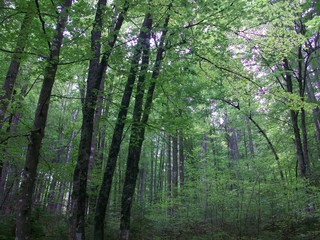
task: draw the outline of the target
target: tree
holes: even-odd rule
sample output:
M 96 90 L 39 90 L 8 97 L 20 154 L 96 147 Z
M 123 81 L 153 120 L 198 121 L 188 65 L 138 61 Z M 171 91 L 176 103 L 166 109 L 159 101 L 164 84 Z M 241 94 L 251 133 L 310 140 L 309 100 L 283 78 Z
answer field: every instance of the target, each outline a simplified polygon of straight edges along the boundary
M 146 124 L 148 123 L 149 116 L 151 109 L 156 82 L 156 80 L 160 73 L 160 69 L 163 58 L 164 50 L 164 43 L 166 39 L 167 30 L 169 22 L 170 16 L 169 13 L 165 19 L 154 65 L 151 78 L 152 80 L 149 86 L 144 106 L 143 109 L 143 97 L 145 76 L 149 60 L 149 52 L 148 47 L 143 51 L 142 62 L 141 69 L 139 79 L 137 86 L 137 90 L 134 108 L 133 111 L 133 122 L 132 124 L 127 161 L 127 165 L 123 190 L 122 194 L 121 207 L 120 234 L 121 239 L 129 239 L 130 227 L 130 216 L 134 191 L 139 170 L 139 163 L 142 146 L 144 140 Z M 150 31 L 152 26 L 151 13 L 146 13 L 147 30 Z M 146 32 L 146 42 L 150 37 L 150 33 Z M 172 2 L 168 6 L 168 11 L 172 6 Z
M 50 54 L 44 76 L 42 87 L 40 93 L 37 107 L 34 120 L 33 128 L 30 133 L 30 137 L 25 164 L 22 175 L 22 179 L 18 203 L 16 226 L 16 239 L 28 239 L 30 236 L 31 212 L 32 198 L 36 178 L 38 162 L 39 162 L 41 144 L 44 135 L 50 102 L 51 93 L 55 78 L 59 61 L 60 50 L 62 45 L 63 34 L 68 18 L 69 9 L 72 4 L 72 0 L 66 0 L 62 6 L 57 23 L 50 50 Z
M 91 60 L 89 70 L 86 93 L 86 98 L 84 103 L 81 136 L 79 147 L 78 159 L 74 174 L 73 181 L 72 204 L 72 213 L 70 227 L 70 239 L 85 239 L 85 219 L 86 197 L 87 178 L 89 161 L 93 127 L 94 112 L 98 95 L 97 95 L 102 79 L 107 67 L 108 61 L 117 40 L 118 35 L 124 20 L 124 16 L 129 8 L 128 2 L 125 1 L 123 9 L 119 14 L 114 27 L 108 37 L 107 48 L 102 57 L 102 58 L 99 64 L 100 54 L 101 31 L 103 18 L 103 11 L 106 1 L 102 0 L 98 2 L 96 15 L 91 37 L 91 48 L 94 53 L 94 58 Z
M 12 95 L 15 83 L 18 75 L 22 57 L 23 57 L 24 51 L 28 41 L 28 36 L 30 32 L 30 28 L 35 6 L 34 6 L 32 1 L 28 1 L 25 8 L 26 12 L 21 25 L 15 49 L 13 52 L 12 57 L 9 68 L 6 75 L 5 82 L 2 88 L 4 94 L 1 93 L 0 98 L 0 130 L 2 131 L 3 126 L 5 119 L 6 114 Z

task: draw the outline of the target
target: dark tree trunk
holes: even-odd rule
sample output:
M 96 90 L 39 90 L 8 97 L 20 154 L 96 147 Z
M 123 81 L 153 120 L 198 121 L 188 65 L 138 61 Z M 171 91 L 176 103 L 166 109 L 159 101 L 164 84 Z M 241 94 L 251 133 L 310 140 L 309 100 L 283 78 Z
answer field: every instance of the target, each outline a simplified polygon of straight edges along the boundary
M 18 204 L 16 223 L 16 240 L 25 239 L 30 239 L 30 228 L 32 195 L 35 183 L 40 152 L 41 144 L 44 134 L 50 101 L 50 97 L 56 73 L 59 60 L 60 50 L 62 44 L 63 34 L 68 17 L 68 10 L 72 4 L 72 0 L 66 0 L 63 5 L 58 20 L 50 51 L 50 57 L 45 71 L 44 78 L 39 98 L 32 130 L 31 129 L 26 160 L 22 175 L 21 187 Z
M 148 90 L 144 107 L 143 113 L 142 115 L 143 95 L 144 88 L 143 85 L 147 68 L 147 62 L 149 62 L 149 52 L 145 48 L 142 59 L 141 72 L 137 86 L 137 92 L 135 104 L 133 112 L 133 122 L 131 132 L 127 161 L 127 165 L 122 197 L 120 228 L 120 238 L 124 240 L 129 240 L 130 222 L 130 218 L 132 203 L 137 177 L 141 150 L 144 139 L 145 129 L 151 109 L 156 80 L 160 72 L 160 68 L 163 57 L 163 52 L 164 40 L 167 32 L 167 28 L 169 20 L 169 16 L 167 16 L 164 23 L 162 35 L 160 39 L 159 47 L 157 52 L 156 61 L 153 69 L 151 82 Z M 152 22 L 151 15 L 147 14 L 149 24 L 147 30 L 151 29 Z M 172 4 L 168 5 L 170 9 Z M 150 38 L 150 32 L 149 34 L 148 38 Z M 145 39 L 147 39 L 146 35 Z
M 141 153 L 142 143 L 144 139 L 144 127 L 142 124 L 141 120 L 143 104 L 143 100 L 145 88 L 145 84 L 146 76 L 149 64 L 150 45 L 150 41 L 152 25 L 152 18 L 150 13 L 147 13 L 142 27 L 141 34 L 141 43 L 142 51 L 141 64 L 137 87 L 133 112 L 133 123 L 132 123 L 127 160 L 127 164 L 124 184 L 121 203 L 120 237 L 122 239 L 129 239 L 130 221 L 130 215 L 132 204 L 133 197 L 139 170 L 139 162 Z
M 154 161 L 153 184 L 153 191 L 152 204 L 157 198 L 157 190 L 158 192 L 157 186 L 158 170 L 158 163 L 160 146 L 159 141 L 160 143 L 160 137 L 157 137 L 156 144 L 156 148 L 154 154 Z
M 238 136 L 236 135 L 238 135 L 235 129 L 233 127 L 232 132 L 232 147 L 231 145 L 233 160 L 234 160 L 238 162 L 239 158 L 238 140 Z
M 26 9 L 25 8 L 26 13 L 23 20 L 17 40 L 17 44 L 13 54 L 11 62 L 9 68 L 7 72 L 5 81 L 2 90 L 4 92 L 3 96 L 0 91 L 0 131 L 1 131 L 3 124 L 5 120 L 5 116 L 12 96 L 14 86 L 17 79 L 18 73 L 19 72 L 21 59 L 27 43 L 28 42 L 28 38 L 30 31 L 30 27 L 33 16 L 34 2 L 30 0 Z
M 154 165 L 156 165 L 156 163 L 154 159 L 154 148 L 152 145 L 151 149 L 150 160 L 150 177 L 149 194 L 149 201 L 151 205 L 153 201 L 153 197 L 154 181 Z M 155 171 L 156 173 L 156 170 Z
M 141 57 L 141 53 L 145 44 L 143 43 L 145 36 L 145 30 L 147 22 L 147 15 L 144 21 L 138 38 L 138 42 L 135 48 L 131 63 L 129 74 L 122 99 L 121 104 L 113 134 L 108 157 L 107 164 L 105 169 L 102 183 L 100 189 L 96 209 L 94 224 L 94 239 L 103 239 L 104 233 L 104 223 L 107 204 L 109 200 L 110 193 L 112 185 L 112 180 L 115 168 L 116 168 L 116 163 L 119 152 L 126 119 L 133 89 L 133 87 L 138 69 L 139 61 Z
M 158 202 L 162 199 L 163 191 L 164 191 L 163 186 L 163 174 L 165 165 L 164 156 L 164 152 L 163 145 L 160 150 L 160 157 L 159 155 L 160 161 L 159 165 L 158 180 L 158 184 L 157 182 L 158 187 L 157 188 L 157 193 L 158 191 L 160 195 L 160 199 L 159 197 L 156 197 L 156 201 Z
M 183 133 L 181 129 L 179 132 L 178 140 L 179 148 L 179 174 L 180 184 L 180 188 L 182 191 L 184 184 L 184 158 L 185 160 L 184 152 Z
M 171 138 L 170 134 L 168 134 L 167 139 L 167 149 L 166 147 L 167 153 L 166 171 L 167 177 L 167 201 L 169 202 L 171 201 L 172 187 L 172 177 L 171 160 Z
M 306 172 L 306 177 L 310 176 L 310 164 L 309 160 L 308 141 L 307 131 L 305 110 L 302 106 L 301 111 L 301 124 L 302 138 L 303 154 L 305 164 Z M 299 93 L 301 101 L 304 102 L 305 89 L 306 81 L 307 81 L 306 76 L 306 67 L 303 71 L 303 61 L 302 46 L 299 46 L 298 51 L 298 74 L 297 79 L 298 81 Z
M 89 67 L 86 91 L 86 95 L 84 99 L 82 110 L 83 114 L 80 143 L 79 146 L 77 164 L 74 171 L 73 180 L 72 203 L 69 231 L 69 239 L 81 240 L 85 239 L 85 215 L 87 195 L 87 177 L 89 165 L 89 160 L 92 141 L 93 125 L 94 114 L 97 97 L 95 90 L 99 90 L 104 69 L 100 69 L 101 39 L 101 33 L 103 26 L 103 17 L 106 7 L 106 0 L 99 0 L 97 3 L 97 8 L 91 34 L 91 52 L 93 56 L 89 63 Z
M 110 33 L 108 37 L 107 50 L 105 51 L 99 65 L 101 33 L 104 8 L 105 8 L 106 0 L 99 0 L 91 37 L 91 48 L 94 53 L 94 57 L 90 62 L 85 103 L 83 109 L 83 118 L 81 132 L 81 136 L 79 148 L 77 164 L 74 171 L 72 198 L 72 212 L 71 221 L 69 229 L 69 238 L 74 239 L 81 240 L 85 239 L 85 214 L 87 195 L 87 179 L 90 151 L 92 139 L 94 113 L 97 97 L 96 93 L 99 89 L 103 76 L 107 67 L 108 61 L 117 39 L 119 31 L 124 20 L 124 16 L 129 7 L 128 3 L 126 1 L 123 11 L 119 15 L 114 28 Z
M 254 148 L 252 134 L 250 123 L 250 122 L 247 121 L 247 125 L 248 137 L 248 141 L 250 156 L 252 159 L 254 156 Z
M 177 135 L 176 135 L 172 137 L 172 192 L 173 198 L 175 198 L 177 197 L 178 189 L 178 142 Z
M 300 169 L 300 175 L 303 177 L 307 177 L 308 173 L 308 170 L 307 163 L 304 157 L 303 148 L 301 140 L 299 125 L 298 120 L 298 111 L 291 109 L 290 111 L 290 115 L 293 129 L 294 133 L 295 141 L 296 155 L 299 163 Z M 291 72 L 287 58 L 286 60 L 285 58 L 283 66 L 285 71 L 287 71 L 284 77 L 287 85 L 287 92 L 293 94 L 293 88 Z

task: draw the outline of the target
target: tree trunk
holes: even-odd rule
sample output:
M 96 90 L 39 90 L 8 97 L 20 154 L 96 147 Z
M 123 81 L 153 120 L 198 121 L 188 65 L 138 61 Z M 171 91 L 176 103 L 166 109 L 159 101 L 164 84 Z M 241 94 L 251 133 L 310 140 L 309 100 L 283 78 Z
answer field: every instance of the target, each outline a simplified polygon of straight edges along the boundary
M 146 76 L 149 64 L 150 45 L 150 41 L 152 25 L 152 18 L 150 13 L 147 13 L 141 30 L 141 41 L 142 51 L 141 64 L 137 87 L 133 112 L 133 123 L 132 123 L 127 160 L 127 164 L 123 189 L 121 204 L 120 236 L 121 239 L 129 239 L 130 221 L 130 215 L 132 204 L 133 197 L 139 170 L 139 162 L 141 153 L 142 143 L 144 139 L 144 128 L 141 121 Z
M 101 32 L 103 16 L 106 0 L 99 0 L 91 37 L 91 47 L 95 57 L 90 62 L 89 72 L 87 84 L 86 98 L 83 110 L 83 117 L 77 164 L 74 171 L 72 198 L 72 212 L 71 221 L 69 229 L 69 238 L 74 239 L 81 240 L 85 239 L 85 218 L 87 182 L 87 178 L 90 152 L 92 137 L 94 112 L 97 99 L 96 91 L 98 91 L 104 74 L 105 73 L 108 61 L 117 39 L 119 31 L 124 20 L 124 15 L 127 11 L 129 7 L 128 3 L 125 1 L 123 12 L 120 13 L 114 28 L 110 33 L 108 37 L 107 49 L 104 53 L 100 63 L 98 63 L 100 56 L 100 50 Z
M 122 99 L 121 104 L 113 134 L 108 156 L 107 165 L 105 169 L 102 183 L 100 189 L 96 209 L 94 224 L 94 239 L 103 239 L 104 233 L 104 224 L 106 209 L 112 185 L 112 180 L 116 164 L 117 159 L 119 152 L 126 119 L 133 89 L 133 87 L 138 69 L 137 66 L 139 63 L 140 57 L 145 44 L 143 41 L 145 37 L 145 29 L 148 22 L 146 16 L 141 29 L 140 33 L 138 37 L 138 42 L 135 48 L 131 63 L 129 74 Z
M 93 123 L 94 114 L 97 95 L 94 91 L 99 89 L 102 79 L 104 69 L 100 69 L 101 39 L 101 33 L 103 26 L 103 17 L 106 6 L 106 0 L 99 0 L 97 3 L 97 8 L 91 34 L 91 52 L 93 56 L 90 60 L 89 67 L 86 91 L 86 96 L 85 96 L 82 109 L 83 115 L 81 131 L 81 137 L 79 146 L 77 163 L 74 171 L 73 180 L 72 203 L 69 231 L 69 239 L 84 240 L 85 238 L 85 218 L 87 194 L 87 177 L 89 164 L 89 160 L 92 141 Z
M 183 133 L 181 129 L 179 132 L 178 140 L 179 148 L 179 174 L 180 184 L 180 188 L 182 191 L 184 184 L 184 158 L 185 160 L 184 152 Z
M 158 182 L 157 193 L 158 191 L 160 195 L 160 199 L 159 197 L 156 197 L 156 199 L 157 203 L 158 201 L 159 203 L 162 198 L 163 192 L 164 191 L 163 186 L 163 180 L 164 164 L 164 151 L 163 147 L 161 147 L 160 152 L 160 158 L 159 156 L 160 160 L 159 167 L 158 178 Z
M 301 119 L 301 124 L 302 138 L 303 154 L 305 164 L 306 172 L 306 177 L 310 176 L 310 164 L 309 160 L 308 141 L 307 133 L 306 118 L 305 110 L 302 106 L 300 111 Z M 299 91 L 300 98 L 303 103 L 304 101 L 305 90 L 306 80 L 307 82 L 306 75 L 306 69 L 303 70 L 303 61 L 302 46 L 300 45 L 298 49 L 298 76 L 297 76 Z
M 26 10 L 25 8 L 26 13 L 23 20 L 17 40 L 16 48 L 15 48 L 9 68 L 7 72 L 5 81 L 2 90 L 5 94 L 0 93 L 0 131 L 1 131 L 3 124 L 5 120 L 5 116 L 12 96 L 14 86 L 17 79 L 18 74 L 20 66 L 21 59 L 27 43 L 28 42 L 28 38 L 30 31 L 31 22 L 33 17 L 33 13 L 34 3 L 33 1 L 29 1 Z
M 300 170 L 300 175 L 303 177 L 307 177 L 308 173 L 307 168 L 307 164 L 304 157 L 303 148 L 301 140 L 300 132 L 298 124 L 298 111 L 291 109 L 290 111 L 290 115 L 293 129 L 294 133 L 295 141 L 296 155 L 299 162 Z M 286 60 L 285 58 L 283 66 L 285 71 L 288 71 L 285 75 L 285 79 L 287 84 L 287 92 L 293 94 L 293 88 L 291 72 L 287 58 Z
M 41 145 L 44 134 L 49 107 L 51 93 L 58 65 L 61 45 L 62 45 L 63 34 L 68 17 L 68 10 L 72 4 L 72 0 L 65 0 L 59 16 L 58 21 L 52 43 L 52 46 L 50 50 L 50 57 L 45 71 L 44 78 L 39 98 L 32 130 L 31 129 L 25 165 L 22 175 L 21 189 L 19 197 L 16 222 L 16 238 L 17 240 L 30 238 L 31 211 L 32 195 L 34 188 L 36 177 Z
M 144 107 L 143 115 L 142 113 L 143 97 L 144 86 L 143 86 L 149 60 L 149 49 L 145 49 L 143 53 L 141 68 L 141 72 L 137 86 L 137 91 L 135 104 L 133 112 L 133 124 L 132 124 L 127 161 L 127 165 L 122 197 L 120 228 L 120 238 L 124 240 L 130 239 L 129 238 L 131 209 L 132 205 L 132 200 L 134 193 L 137 178 L 140 156 L 145 133 L 145 128 L 148 121 L 153 99 L 153 95 L 154 93 L 156 80 L 160 72 L 160 68 L 163 57 L 163 52 L 164 40 L 167 32 L 167 28 L 169 20 L 169 16 L 167 16 L 163 27 L 163 31 L 160 40 L 159 47 L 157 51 L 156 61 L 153 69 L 150 86 L 149 86 Z M 151 29 L 152 22 L 151 15 L 147 13 L 148 25 L 147 30 Z M 150 31 L 148 34 L 145 39 L 150 38 Z M 172 4 L 170 4 L 169 9 L 171 8 Z M 149 39 L 148 39 L 147 43 L 149 43 Z
M 157 200 L 157 191 L 158 191 L 157 187 L 158 169 L 158 163 L 160 146 L 159 141 L 160 143 L 160 137 L 157 137 L 156 142 L 156 148 L 154 154 L 153 152 L 154 157 L 154 161 L 153 184 L 153 195 L 151 204 Z
M 170 134 L 168 134 L 167 139 L 167 160 L 166 165 L 167 183 L 167 201 L 169 202 L 171 201 L 172 187 L 172 179 L 171 162 L 171 138 Z
M 178 142 L 177 135 L 176 135 L 172 137 L 172 192 L 173 198 L 175 198 L 177 197 L 178 189 Z
M 248 137 L 248 141 L 250 156 L 252 159 L 254 156 L 254 148 L 252 134 L 250 123 L 250 121 L 249 123 L 247 119 L 247 125 Z
M 150 162 L 150 177 L 149 194 L 149 201 L 151 205 L 153 201 L 153 197 L 154 181 L 154 165 L 156 165 L 156 163 L 154 159 L 154 146 L 151 147 Z

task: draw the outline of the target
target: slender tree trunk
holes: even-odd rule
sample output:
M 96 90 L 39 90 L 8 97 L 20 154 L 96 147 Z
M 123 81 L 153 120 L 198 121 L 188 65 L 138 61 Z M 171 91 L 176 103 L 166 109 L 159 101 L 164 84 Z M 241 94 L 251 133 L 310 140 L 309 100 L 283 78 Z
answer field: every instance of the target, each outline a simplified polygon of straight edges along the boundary
M 103 26 L 103 17 L 106 6 L 106 0 L 99 0 L 97 3 L 97 8 L 91 34 L 91 51 L 93 56 L 89 63 L 89 67 L 87 83 L 86 94 L 84 100 L 82 109 L 83 115 L 81 131 L 81 137 L 79 147 L 77 163 L 74 171 L 73 180 L 72 203 L 69 231 L 69 239 L 84 240 L 85 238 L 85 219 L 87 195 L 87 178 L 89 163 L 90 152 L 92 143 L 93 123 L 97 93 L 93 91 L 99 90 L 104 69 L 100 69 L 101 39 L 101 33 Z
M 203 134 L 202 139 L 202 144 L 201 142 L 202 148 L 202 152 L 201 157 L 203 161 L 203 166 L 201 167 L 203 170 L 203 188 L 205 196 L 204 203 L 204 214 L 205 220 L 207 219 L 208 205 L 208 184 L 207 167 L 208 167 L 207 160 L 208 151 L 207 148 L 207 138 L 206 134 Z
M 172 137 L 172 192 L 173 198 L 176 198 L 178 193 L 178 142 L 177 135 L 176 135 Z
M 144 167 L 143 166 L 139 172 L 139 182 L 140 184 L 138 194 L 138 201 L 141 208 L 141 211 L 142 209 L 144 205 L 145 188 L 145 182 L 146 176 L 146 172 Z M 142 213 L 141 216 L 143 216 L 143 211 L 140 212 Z
M 167 183 L 167 201 L 169 202 L 171 201 L 172 189 L 172 176 L 171 159 L 171 138 L 170 134 L 168 134 L 167 139 L 167 160 L 166 165 Z
M 68 10 L 72 4 L 72 0 L 65 0 L 59 16 L 58 21 L 52 43 L 52 46 L 50 50 L 50 59 L 48 60 L 48 64 L 45 71 L 44 78 L 39 98 L 34 121 L 33 128 L 30 133 L 30 137 L 25 165 L 22 175 L 21 189 L 19 197 L 16 222 L 16 240 L 30 239 L 31 209 L 32 198 L 36 177 L 41 145 L 44 134 L 50 101 L 50 97 L 58 65 L 61 45 L 62 45 L 63 34 L 68 17 Z
M 102 183 L 100 189 L 96 209 L 94 224 L 94 239 L 103 239 L 104 233 L 104 223 L 107 204 L 109 197 L 111 189 L 113 176 L 116 165 L 116 163 L 119 152 L 126 119 L 133 89 L 133 87 L 138 69 L 137 65 L 138 66 L 142 51 L 145 45 L 144 41 L 145 35 L 145 28 L 147 28 L 147 16 L 146 16 L 141 29 L 140 33 L 138 37 L 138 42 L 135 48 L 131 63 L 129 74 L 122 99 L 121 104 L 113 134 L 108 156 L 107 165 L 105 169 Z
M 247 125 L 248 137 L 248 141 L 250 156 L 252 159 L 254 156 L 254 148 L 253 141 L 252 132 L 250 124 L 250 121 L 249 123 L 247 119 Z
M 90 151 L 92 138 L 94 112 L 97 99 L 96 91 L 98 91 L 100 85 L 104 74 L 106 70 L 108 61 L 115 44 L 124 19 L 124 17 L 129 7 L 128 3 L 125 1 L 123 10 L 119 15 L 114 28 L 110 33 L 108 37 L 107 50 L 105 51 L 99 65 L 97 62 L 100 57 L 100 46 L 102 22 L 102 18 L 105 6 L 105 0 L 101 0 L 99 1 L 91 38 L 91 47 L 93 52 L 94 50 L 95 58 L 90 63 L 87 85 L 86 99 L 83 110 L 83 118 L 81 132 L 81 136 L 77 164 L 74 172 L 72 198 L 72 212 L 71 221 L 69 229 L 69 238 L 74 239 L 81 240 L 85 239 L 85 219 L 87 180 Z
M 153 201 L 151 203 L 155 202 L 157 199 L 157 190 L 158 192 L 157 186 L 158 170 L 159 149 L 160 143 L 159 145 L 160 137 L 157 137 L 156 144 L 156 148 L 154 154 L 154 165 L 153 188 L 153 194 L 154 192 L 152 199 Z
M 152 145 L 151 149 L 150 160 L 150 177 L 149 194 L 149 201 L 151 205 L 153 201 L 153 197 L 154 181 L 154 165 L 156 165 L 156 163 L 154 159 L 154 148 Z
M 307 165 L 306 161 L 304 157 L 303 148 L 301 140 L 300 131 L 298 123 L 298 111 L 291 109 L 290 111 L 290 115 L 294 133 L 295 140 L 296 154 L 300 167 L 300 175 L 303 177 L 307 177 L 308 173 L 307 172 Z M 285 59 L 284 62 L 283 66 L 285 71 L 288 71 L 285 75 L 285 79 L 287 84 L 287 92 L 293 94 L 293 90 L 292 77 L 290 71 L 289 64 L 287 59 Z
M 141 118 L 143 109 L 143 100 L 145 88 L 145 84 L 146 76 L 149 65 L 150 43 L 151 32 L 152 26 L 152 18 L 150 13 L 147 13 L 143 24 L 141 32 L 141 36 L 142 42 L 141 41 L 142 51 L 141 64 L 137 87 L 133 112 L 133 123 L 132 123 L 127 160 L 127 164 L 121 204 L 120 236 L 121 239 L 125 240 L 129 240 L 130 222 L 130 217 L 132 202 L 138 174 L 139 170 L 139 162 L 141 153 L 142 143 L 144 139 L 144 126 L 142 126 Z
M 19 37 L 18 35 L 16 47 L 12 56 L 12 59 L 9 68 L 7 72 L 6 77 L 4 84 L 2 88 L 3 94 L 0 91 L 0 133 L 4 122 L 6 113 L 12 96 L 14 86 L 19 72 L 21 60 L 24 51 L 28 41 L 28 37 L 30 33 L 30 29 L 32 18 L 33 18 L 34 2 L 30 0 L 27 5 L 27 8 L 25 9 L 26 13 L 20 28 Z
M 145 77 L 149 60 L 149 47 L 143 51 L 143 54 L 141 66 L 141 72 L 137 86 L 137 91 L 135 104 L 133 112 L 133 124 L 132 124 L 127 161 L 127 165 L 122 197 L 120 228 L 120 238 L 124 240 L 128 240 L 129 238 L 131 209 L 132 205 L 132 200 L 134 193 L 137 178 L 140 156 L 145 133 L 145 129 L 151 109 L 156 80 L 160 72 L 160 68 L 163 57 L 163 52 L 164 40 L 167 32 L 167 28 L 169 20 L 169 16 L 166 17 L 159 45 L 151 79 L 152 80 L 148 89 L 143 114 L 142 112 L 144 84 Z M 147 20 L 149 23 L 146 28 L 147 30 L 151 30 L 152 22 L 151 15 L 147 13 Z M 150 35 L 150 31 L 144 39 L 148 39 L 147 43 L 149 43 Z M 169 9 L 171 8 L 172 4 L 169 4 Z
M 302 142 L 303 150 L 303 154 L 306 170 L 306 177 L 310 176 L 310 164 L 309 160 L 308 141 L 306 119 L 305 109 L 302 107 L 300 111 L 301 119 Z M 305 94 L 305 88 L 307 79 L 306 67 L 303 71 L 303 61 L 302 46 L 300 45 L 298 49 L 298 76 L 297 76 L 299 91 L 300 98 L 303 103 L 305 100 L 304 96 Z
M 232 149 L 233 161 L 234 159 L 237 163 L 239 160 L 239 154 L 238 143 L 238 139 L 237 135 L 238 135 L 235 129 L 233 127 L 232 130 Z
M 159 192 L 160 196 L 161 197 L 157 197 L 156 200 L 158 202 L 162 199 L 163 191 L 164 191 L 163 188 L 163 179 L 164 163 L 164 151 L 163 147 L 161 147 L 160 152 L 160 158 L 159 156 L 160 160 L 159 166 L 158 179 L 158 183 L 157 192 Z M 158 196 L 158 193 L 157 194 Z
M 183 133 L 181 129 L 179 132 L 178 140 L 179 148 L 179 174 L 180 184 L 180 188 L 182 191 L 184 184 L 184 158 L 185 160 L 184 152 Z

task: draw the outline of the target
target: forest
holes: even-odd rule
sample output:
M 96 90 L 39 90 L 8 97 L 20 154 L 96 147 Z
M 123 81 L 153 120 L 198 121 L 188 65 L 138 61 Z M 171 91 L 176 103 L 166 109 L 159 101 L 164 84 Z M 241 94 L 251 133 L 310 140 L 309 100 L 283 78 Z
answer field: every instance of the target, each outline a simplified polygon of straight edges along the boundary
M 164 239 L 265 240 L 272 239 L 315 240 L 320 238 L 320 2 L 315 0 L 0 0 L 0 240 L 50 239 L 55 240 L 149 239 L 160 240 Z

